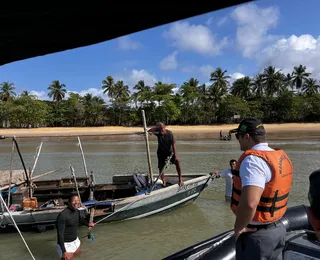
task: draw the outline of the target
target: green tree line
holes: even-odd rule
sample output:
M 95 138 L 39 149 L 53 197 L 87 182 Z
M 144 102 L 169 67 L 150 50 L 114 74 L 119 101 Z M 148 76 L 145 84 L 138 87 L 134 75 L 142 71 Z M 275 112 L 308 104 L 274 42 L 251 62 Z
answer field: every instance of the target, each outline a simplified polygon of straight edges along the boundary
M 3 82 L 0 86 L 0 127 L 13 127 L 66 126 L 70 127 L 89 126 L 113 126 L 117 125 L 132 126 L 141 124 L 141 109 L 145 110 L 149 125 L 160 121 L 170 124 L 189 125 L 230 123 L 247 116 L 257 116 L 267 123 L 284 122 L 314 122 L 320 120 L 320 88 L 319 83 L 307 70 L 306 66 L 300 65 L 294 67 L 291 73 L 286 74 L 272 66 L 267 67 L 253 78 L 246 76 L 231 83 L 231 78 L 226 71 L 219 67 L 210 74 L 210 84 L 202 84 L 195 78 L 191 78 L 180 86 L 158 82 L 149 87 L 142 79 L 131 89 L 122 81 L 115 81 L 112 76 L 107 76 L 102 82 L 102 90 L 109 100 L 108 104 L 99 96 L 94 96 L 89 93 L 82 96 L 76 93 L 66 91 L 68 86 L 55 79 L 48 87 L 48 95 L 53 101 L 39 100 L 37 96 L 25 90 L 18 96 L 15 92 L 15 85 L 10 82 Z

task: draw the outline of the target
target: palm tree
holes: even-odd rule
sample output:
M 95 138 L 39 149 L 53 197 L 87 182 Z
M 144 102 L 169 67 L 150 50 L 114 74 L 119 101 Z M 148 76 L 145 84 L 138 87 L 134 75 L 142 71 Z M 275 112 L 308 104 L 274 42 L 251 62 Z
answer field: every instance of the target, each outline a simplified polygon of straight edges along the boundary
M 308 78 L 306 79 L 305 79 L 302 86 L 302 90 L 306 95 L 307 96 L 311 96 L 316 94 L 320 92 L 318 90 L 320 87 L 316 80 L 312 78 Z
M 108 93 L 107 94 L 111 101 L 115 98 L 115 84 L 114 80 L 112 76 L 107 76 L 102 82 L 103 86 L 102 84 L 103 95 L 104 94 Z
M 151 91 L 151 87 L 145 84 L 144 80 L 140 80 L 133 88 L 135 90 L 137 90 L 137 92 L 133 93 L 133 97 L 132 98 L 136 101 L 140 101 L 142 106 L 142 104 L 145 100 L 146 102 L 146 93 L 150 92 Z
M 247 76 L 236 80 L 233 84 L 231 88 L 231 94 L 238 97 L 242 98 L 245 100 L 247 100 L 251 95 L 251 85 L 252 85 L 250 77 Z
M 253 80 L 252 84 L 253 88 L 252 86 L 252 92 L 258 97 L 262 97 L 264 92 L 264 75 L 259 73 L 259 74 L 256 75 Z
M 296 86 L 297 91 L 298 91 L 302 88 L 303 84 L 303 81 L 307 79 L 311 74 L 312 73 L 306 72 L 306 66 L 302 66 L 300 63 L 299 67 L 297 67 L 295 66 L 293 71 L 292 74 L 292 84 Z
M 228 87 L 230 84 L 228 80 L 232 77 L 228 75 L 224 75 L 227 73 L 227 69 L 223 71 L 219 66 L 215 71 L 211 73 L 210 81 L 214 82 L 213 83 L 212 85 L 216 85 L 222 95 L 226 94 L 228 90 Z
M 276 71 L 275 67 L 271 66 L 268 66 L 268 67 L 264 69 L 263 76 L 263 83 L 265 87 L 265 92 L 268 97 L 272 97 L 275 93 L 279 93 L 281 88 L 283 77 L 282 79 L 281 73 L 282 75 L 281 70 Z
M 50 90 L 50 92 L 48 94 L 49 97 L 54 99 L 52 100 L 56 102 L 57 109 L 60 103 L 63 99 L 65 96 L 65 95 L 67 92 L 65 84 L 61 84 L 59 80 L 55 80 L 49 85 L 48 90 Z
M 14 92 L 15 86 L 14 84 L 7 81 L 0 84 L 0 98 L 1 100 L 6 102 L 7 101 L 12 100 L 15 95 L 16 97 L 16 93 Z

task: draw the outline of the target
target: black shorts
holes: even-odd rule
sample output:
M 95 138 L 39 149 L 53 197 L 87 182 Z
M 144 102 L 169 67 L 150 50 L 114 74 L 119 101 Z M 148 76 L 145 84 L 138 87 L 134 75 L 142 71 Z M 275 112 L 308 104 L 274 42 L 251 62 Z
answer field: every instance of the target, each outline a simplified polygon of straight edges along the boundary
M 160 170 L 165 166 L 167 158 L 169 157 L 164 155 L 158 154 L 158 169 Z M 176 158 L 174 154 L 173 155 L 170 160 L 171 165 L 172 164 L 175 164 L 176 162 Z

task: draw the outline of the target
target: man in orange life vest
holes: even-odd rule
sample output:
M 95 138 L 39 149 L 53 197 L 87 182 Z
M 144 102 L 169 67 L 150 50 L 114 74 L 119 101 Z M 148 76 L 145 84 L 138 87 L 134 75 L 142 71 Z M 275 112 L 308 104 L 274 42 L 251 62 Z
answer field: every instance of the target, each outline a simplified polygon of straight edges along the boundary
M 234 228 L 236 243 L 236 259 L 278 259 L 285 244 L 286 228 L 279 220 L 286 213 L 288 197 L 291 187 L 293 170 L 291 161 L 283 150 L 275 150 L 269 147 L 265 140 L 265 129 L 261 121 L 254 117 L 250 117 L 242 120 L 237 128 L 230 131 L 236 135 L 243 153 L 238 160 L 235 171 L 233 171 L 233 189 L 231 201 L 231 208 L 236 216 Z

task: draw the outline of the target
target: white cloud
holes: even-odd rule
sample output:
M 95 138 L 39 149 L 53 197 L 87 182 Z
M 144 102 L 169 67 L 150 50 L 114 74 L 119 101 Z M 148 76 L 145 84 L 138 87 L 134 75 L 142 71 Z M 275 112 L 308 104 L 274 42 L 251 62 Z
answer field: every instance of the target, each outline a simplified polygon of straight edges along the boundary
M 319 62 L 320 56 L 320 35 L 318 38 L 314 38 L 312 35 L 306 34 L 298 36 L 293 35 L 288 38 L 283 38 L 279 40 L 272 45 L 263 49 L 260 54 L 257 58 L 257 61 L 261 68 L 271 65 L 276 67 L 281 68 L 284 73 L 292 72 L 294 66 L 298 66 L 301 64 L 307 67 L 307 71 L 312 73 L 314 78 L 320 79 L 320 66 Z
M 228 16 L 226 16 L 218 20 L 217 25 L 218 26 L 220 27 L 221 26 L 227 23 L 228 19 L 229 19 Z
M 49 98 L 48 93 L 48 92 L 43 91 L 39 91 L 31 90 L 30 93 L 31 95 L 35 95 L 37 96 L 39 100 L 52 100 L 52 98 Z
M 259 8 L 254 4 L 246 4 L 238 7 L 231 13 L 231 17 L 236 21 L 237 25 L 236 39 L 244 57 L 251 58 L 255 52 L 259 50 L 263 44 L 274 40 L 274 36 L 267 34 L 269 30 L 276 27 L 279 17 L 280 13 L 278 8 L 276 7 Z
M 229 75 L 231 78 L 232 79 L 229 79 L 230 84 L 232 85 L 234 81 L 236 81 L 238 79 L 245 77 L 245 75 L 239 72 L 234 72 L 236 73 L 233 73 Z
M 93 88 L 89 88 L 89 89 L 77 91 L 72 91 L 74 90 L 67 91 L 67 92 L 64 99 L 68 99 L 70 96 L 70 92 L 79 94 L 82 96 L 87 95 L 85 94 L 90 93 L 94 96 L 99 96 L 104 99 L 105 103 L 106 102 L 109 100 L 107 96 L 103 94 L 103 90 L 100 88 L 101 89 Z M 30 94 L 35 95 L 37 95 L 38 99 L 41 100 L 47 100 L 52 101 L 52 98 L 49 98 L 48 93 L 44 91 L 38 91 L 32 90 L 31 89 Z
M 143 69 L 140 70 L 134 69 L 133 70 L 127 71 L 124 72 L 114 76 L 115 81 L 121 80 L 125 82 L 124 83 L 128 85 L 131 90 L 133 89 L 133 88 L 140 80 L 144 80 L 145 84 L 151 86 L 153 86 L 157 81 L 156 76 L 150 73 Z
M 235 72 L 235 73 L 228 75 L 232 77 L 231 78 L 236 80 L 241 78 L 245 77 L 245 75 L 239 72 Z
M 166 57 L 160 62 L 160 69 L 163 70 L 174 70 L 178 67 L 178 63 L 176 59 L 177 53 L 179 52 L 175 51 L 174 52 L 170 54 Z
M 136 50 L 141 48 L 142 46 L 140 42 L 133 40 L 128 36 L 123 36 L 117 40 L 118 46 L 119 49 L 124 50 Z
M 164 31 L 164 37 L 172 41 L 172 45 L 176 47 L 181 50 L 188 51 L 193 51 L 199 53 L 203 55 L 217 55 L 221 52 L 222 48 L 227 45 L 227 38 L 224 38 L 220 41 L 217 40 L 210 29 L 206 26 L 202 25 L 192 25 L 187 22 L 176 22 L 171 25 L 168 31 Z

